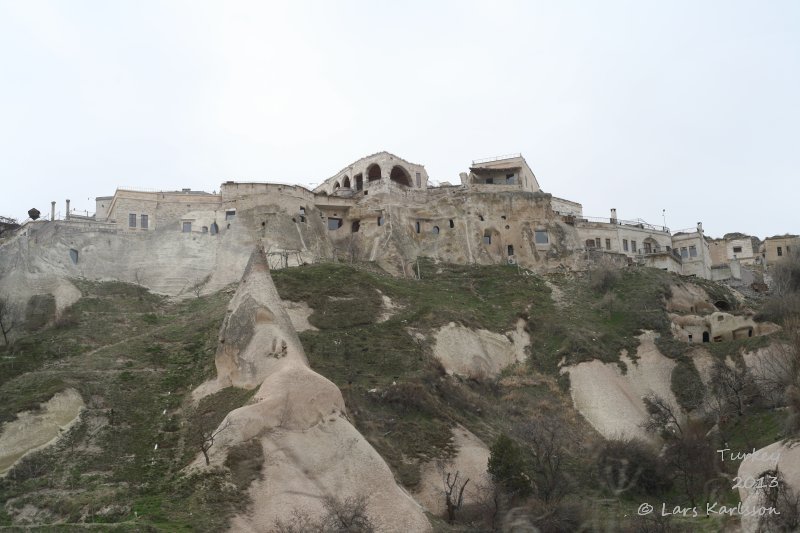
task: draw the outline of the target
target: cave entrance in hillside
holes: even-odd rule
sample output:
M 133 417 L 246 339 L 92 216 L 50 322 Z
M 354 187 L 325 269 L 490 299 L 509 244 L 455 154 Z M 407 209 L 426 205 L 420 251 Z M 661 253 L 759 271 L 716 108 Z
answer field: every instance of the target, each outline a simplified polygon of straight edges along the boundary
M 729 303 L 727 301 L 723 300 L 719 300 L 714 303 L 715 307 L 717 307 L 718 310 L 723 311 L 729 311 L 731 307 Z
M 412 183 L 410 175 L 406 169 L 399 165 L 397 165 L 392 168 L 390 175 L 390 180 L 404 186 L 408 187 L 412 187 Z

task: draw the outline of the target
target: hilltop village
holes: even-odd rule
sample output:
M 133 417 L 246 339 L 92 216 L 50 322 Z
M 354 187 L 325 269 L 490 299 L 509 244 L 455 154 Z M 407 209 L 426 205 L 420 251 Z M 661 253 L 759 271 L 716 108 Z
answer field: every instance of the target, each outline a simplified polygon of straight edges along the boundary
M 266 245 L 273 269 L 337 257 L 375 261 L 402 275 L 413 275 L 412 264 L 419 255 L 454 263 L 510 263 L 540 271 L 584 268 L 587 261 L 608 260 L 622 265 L 635 264 L 713 280 L 740 280 L 746 286 L 764 281 L 747 268 L 774 262 L 800 243 L 796 236 L 772 237 L 763 241 L 741 234 L 730 234 L 718 240 L 705 237 L 701 221 L 693 228 L 675 231 L 637 219 L 627 220 L 617 216 L 617 209 L 611 208 L 608 218 L 586 217 L 581 204 L 543 192 L 535 175 L 521 154 L 472 161 L 467 172 L 460 173 L 460 183 L 431 186 L 424 166 L 407 161 L 388 152 L 375 153 L 350 164 L 312 190 L 296 185 L 226 181 L 215 194 L 185 189 L 178 191 L 149 191 L 118 189 L 113 196 L 96 197 L 96 212 L 93 217 L 67 215 L 67 221 L 97 225 L 134 234 L 148 232 L 177 232 L 197 238 L 211 238 L 242 225 Z M 55 202 L 50 217 L 55 217 Z

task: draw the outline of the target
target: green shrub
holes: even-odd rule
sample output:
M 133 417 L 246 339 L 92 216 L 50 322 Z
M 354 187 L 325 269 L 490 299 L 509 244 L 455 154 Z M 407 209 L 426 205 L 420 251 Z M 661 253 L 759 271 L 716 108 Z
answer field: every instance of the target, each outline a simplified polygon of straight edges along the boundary
M 529 476 L 526 472 L 527 467 L 523 451 L 520 446 L 504 433 L 497 437 L 490 450 L 490 456 L 488 462 L 488 471 L 495 483 L 505 488 L 505 490 L 520 496 L 526 496 L 532 493 L 532 484 Z

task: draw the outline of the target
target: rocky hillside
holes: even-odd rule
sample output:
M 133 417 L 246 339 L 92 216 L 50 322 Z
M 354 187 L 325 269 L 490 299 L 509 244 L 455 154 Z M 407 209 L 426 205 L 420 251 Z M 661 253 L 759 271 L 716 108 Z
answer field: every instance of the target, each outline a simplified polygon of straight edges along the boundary
M 713 514 L 705 519 L 706 503 L 735 506 L 741 498 L 734 479 L 740 462 L 720 456 L 715 450 L 752 451 L 792 435 L 785 398 L 767 382 L 766 364 L 792 352 L 791 328 L 783 329 L 755 314 L 765 303 L 746 300 L 723 286 L 648 269 L 615 269 L 600 265 L 585 273 L 539 276 L 513 266 L 457 266 L 420 259 L 413 278 L 395 278 L 371 263 L 309 265 L 269 272 L 260 254 L 254 254 L 241 282 L 216 292 L 168 299 L 131 284 L 68 279 L 81 296 L 60 312 L 44 301 L 28 315 L 25 328 L 0 354 L 0 526 L 81 528 L 100 523 L 103 530 L 272 530 L 485 531 L 532 527 L 545 531 L 712 531 L 740 527 L 739 515 Z M 701 509 L 703 517 L 636 513 L 644 503 Z M 780 323 L 793 312 L 782 310 L 764 317 Z

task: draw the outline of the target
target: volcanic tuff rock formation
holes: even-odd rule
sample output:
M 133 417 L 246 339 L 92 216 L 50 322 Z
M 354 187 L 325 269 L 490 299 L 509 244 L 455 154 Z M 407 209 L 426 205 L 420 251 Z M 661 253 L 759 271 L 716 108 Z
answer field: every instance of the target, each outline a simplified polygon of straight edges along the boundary
M 255 439 L 262 446 L 265 458 L 261 480 L 256 480 L 249 489 L 254 504 L 252 509 L 234 518 L 231 529 L 238 531 L 266 531 L 273 527 L 276 520 L 289 520 L 296 509 L 314 516 L 323 513 L 323 497 L 367 497 L 367 511 L 380 531 L 428 531 L 430 527 L 419 505 L 397 485 L 389 468 L 380 456 L 348 421 L 342 396 L 335 384 L 310 369 L 300 342 L 273 284 L 263 252 L 255 252 L 251 258 L 222 328 L 216 359 L 218 374 L 217 379 L 202 385 L 193 393 L 196 399 L 230 385 L 258 389 L 250 404 L 232 411 L 220 425 L 221 431 L 209 453 L 212 467 L 222 465 L 231 447 Z M 205 460 L 199 455 L 192 466 L 203 469 Z

